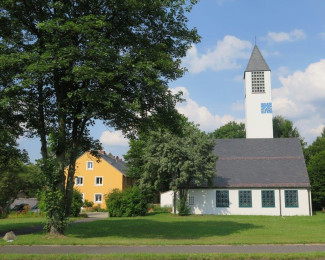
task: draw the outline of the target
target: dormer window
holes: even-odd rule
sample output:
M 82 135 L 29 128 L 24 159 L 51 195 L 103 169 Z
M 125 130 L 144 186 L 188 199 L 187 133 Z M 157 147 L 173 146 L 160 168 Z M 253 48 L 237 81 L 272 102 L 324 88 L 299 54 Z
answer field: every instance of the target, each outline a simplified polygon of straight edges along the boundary
M 265 93 L 265 88 L 264 75 L 264 71 L 253 71 L 252 74 L 252 93 Z
M 89 170 L 93 170 L 93 161 L 87 161 L 86 165 L 86 169 Z

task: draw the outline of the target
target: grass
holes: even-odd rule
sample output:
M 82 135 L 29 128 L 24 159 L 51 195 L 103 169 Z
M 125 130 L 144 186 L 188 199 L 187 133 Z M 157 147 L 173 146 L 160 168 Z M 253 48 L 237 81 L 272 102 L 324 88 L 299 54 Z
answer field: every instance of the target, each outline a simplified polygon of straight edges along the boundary
M 29 217 L 23 218 L 19 217 L 21 218 L 12 218 L 0 219 L 0 233 L 7 232 L 13 230 L 22 229 L 27 227 L 31 227 L 38 226 L 43 224 L 45 220 L 45 218 L 41 217 Z
M 264 244 L 325 243 L 324 229 L 325 221 L 325 214 L 319 213 L 311 217 L 295 216 L 289 217 L 267 216 L 214 216 L 206 215 L 202 216 L 194 215 L 182 217 L 173 215 L 168 213 L 152 214 L 146 217 L 124 218 L 112 218 L 100 220 L 94 222 L 84 223 L 69 226 L 65 237 L 53 237 L 45 235 L 44 233 L 19 236 L 17 240 L 10 244 L 34 245 L 32 244 L 47 245 L 61 244 L 66 245 L 121 245 L 192 245 L 235 244 Z M 4 245 L 5 241 L 0 241 L 0 245 Z M 1 229 L 1 220 L 0 221 L 0 231 Z
M 239 254 L 218 254 L 220 253 L 212 254 L 107 254 L 101 255 L 79 254 L 57 255 L 45 255 L 37 254 L 33 255 L 11 254 L 2 254 L 0 258 L 3 260 L 24 259 L 43 260 L 47 259 L 64 260 L 85 259 L 89 260 L 116 259 L 323 259 L 325 256 L 325 252 L 311 252 L 309 253 L 295 253 L 273 254 L 269 253 Z

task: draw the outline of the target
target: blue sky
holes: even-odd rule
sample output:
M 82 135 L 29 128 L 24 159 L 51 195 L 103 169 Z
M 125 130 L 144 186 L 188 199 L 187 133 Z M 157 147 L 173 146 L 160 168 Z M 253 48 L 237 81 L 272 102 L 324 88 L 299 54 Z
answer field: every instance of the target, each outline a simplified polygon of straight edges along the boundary
M 174 91 L 182 90 L 187 101 L 177 106 L 180 112 L 184 113 L 190 120 L 200 124 L 201 129 L 205 131 L 211 131 L 232 120 L 241 122 L 245 120 L 244 103 L 244 88 L 243 75 L 255 42 L 256 36 L 256 42 L 271 70 L 272 84 L 273 115 L 281 115 L 293 121 L 301 134 L 309 144 L 319 135 L 325 123 L 325 1 L 321 0 L 226 0 L 201 0 L 193 9 L 189 16 L 189 27 L 196 27 L 202 38 L 200 43 L 192 46 L 183 62 L 189 70 L 182 78 L 170 84 L 170 88 Z M 99 122 L 91 131 L 92 136 L 101 140 L 106 151 L 122 157 L 128 149 L 127 140 L 123 138 L 120 132 L 108 129 Z M 40 147 L 38 139 L 30 140 L 22 137 L 19 141 L 21 148 L 26 148 L 32 161 L 40 157 Z

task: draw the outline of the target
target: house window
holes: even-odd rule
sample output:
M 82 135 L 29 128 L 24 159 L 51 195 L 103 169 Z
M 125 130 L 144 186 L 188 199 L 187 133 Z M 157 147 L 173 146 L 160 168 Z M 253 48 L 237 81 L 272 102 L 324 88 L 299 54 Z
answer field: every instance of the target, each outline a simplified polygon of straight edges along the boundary
M 275 203 L 274 190 L 263 190 L 262 193 L 262 207 L 275 207 Z
M 97 203 L 102 203 L 102 194 L 95 194 L 94 197 L 94 202 Z
M 285 207 L 298 207 L 298 191 L 296 190 L 285 190 Z
M 251 191 L 239 191 L 239 207 L 252 207 L 252 196 Z
M 252 93 L 263 93 L 265 92 L 264 75 L 264 71 L 253 71 L 252 74 Z
M 89 170 L 93 170 L 93 161 L 87 161 L 86 165 L 86 169 Z
M 194 196 L 189 196 L 188 199 L 188 205 L 194 205 Z
M 75 185 L 78 186 L 83 186 L 83 177 L 75 177 Z
M 95 177 L 95 185 L 98 186 L 102 186 L 103 184 L 103 177 Z
M 229 207 L 229 191 L 227 190 L 223 191 L 216 191 L 216 207 Z

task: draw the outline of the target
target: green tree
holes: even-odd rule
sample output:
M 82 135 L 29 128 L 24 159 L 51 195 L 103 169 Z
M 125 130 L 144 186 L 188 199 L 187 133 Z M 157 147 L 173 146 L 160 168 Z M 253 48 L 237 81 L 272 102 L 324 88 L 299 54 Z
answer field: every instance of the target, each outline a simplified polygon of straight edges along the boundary
M 164 124 L 170 123 L 176 111 L 174 107 L 178 97 L 173 95 L 168 89 L 168 83 L 182 76 L 185 70 L 181 66 L 181 59 L 193 42 L 199 42 L 199 37 L 196 30 L 188 28 L 186 14 L 197 1 L 169 0 L 165 1 L 155 0 L 118 0 L 106 1 L 92 0 L 86 1 L 38 0 L 24 1 L 2 0 L 0 6 L 0 73 L 5 75 L 0 83 L 1 89 L 12 95 L 19 104 L 20 114 L 24 116 L 25 126 L 31 135 L 37 136 L 41 139 L 42 171 L 45 177 L 47 213 L 47 231 L 54 234 L 64 233 L 67 217 L 70 213 L 74 182 L 75 162 L 80 152 L 93 148 L 94 142 L 89 136 L 89 128 L 98 120 L 103 120 L 106 125 L 121 130 L 128 135 L 149 124 L 148 115 L 157 115 L 155 118 Z M 66 178 L 63 170 L 68 164 L 69 170 Z
M 245 124 L 243 123 L 237 123 L 234 121 L 232 121 L 217 129 L 213 132 L 210 134 L 216 139 L 223 139 L 242 138 L 246 138 Z
M 321 151 L 312 156 L 311 157 L 308 163 L 308 171 L 311 184 L 312 199 L 313 203 L 313 207 L 316 211 L 322 208 L 325 208 L 325 149 Z
M 316 155 L 316 154 L 325 150 L 325 126 L 320 136 L 316 138 L 316 140 L 310 145 L 305 149 L 304 150 L 304 155 L 307 166 L 308 165 L 310 160 L 312 156 Z
M 215 165 L 217 157 L 213 153 L 215 143 L 213 139 L 203 132 L 200 131 L 197 126 L 191 123 L 185 122 L 183 126 L 183 131 L 181 135 L 176 135 L 168 131 L 162 129 L 150 132 L 143 151 L 144 165 L 144 171 L 141 178 L 140 185 L 146 190 L 154 189 L 156 191 L 164 191 L 172 189 L 179 194 L 179 201 L 184 204 L 186 203 L 188 188 L 194 186 L 209 185 L 215 175 Z
M 7 213 L 10 205 L 16 197 L 20 189 L 22 189 L 22 182 L 20 175 L 25 166 L 24 163 L 28 161 L 28 157 L 25 151 L 20 151 L 18 148 L 17 139 L 23 132 L 20 126 L 22 118 L 16 113 L 17 103 L 13 101 L 11 95 L 5 92 L 2 83 L 7 81 L 8 72 L 1 74 L 0 72 L 0 216 L 2 212 Z

